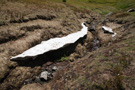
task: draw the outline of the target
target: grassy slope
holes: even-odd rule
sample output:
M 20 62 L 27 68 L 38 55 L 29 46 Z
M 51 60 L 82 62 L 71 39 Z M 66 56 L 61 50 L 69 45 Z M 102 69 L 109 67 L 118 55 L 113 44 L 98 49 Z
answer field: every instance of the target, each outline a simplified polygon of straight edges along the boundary
M 135 12 L 131 13 L 127 16 L 126 17 L 124 12 L 125 12 L 129 9 L 135 7 L 135 1 L 133 0 L 89 0 L 92 2 L 88 2 L 88 0 L 67 0 L 67 4 L 69 5 L 76 6 L 74 7 L 85 9 L 92 10 L 102 15 L 104 15 L 110 12 L 116 12 L 116 13 L 113 20 L 119 21 L 123 22 L 123 25 L 129 25 L 128 29 L 125 31 L 130 34 L 122 36 L 118 41 L 116 40 L 112 46 L 108 47 L 103 47 L 98 51 L 95 52 L 91 54 L 89 58 L 87 57 L 83 59 L 83 60 L 73 64 L 72 66 L 68 67 L 69 68 L 65 74 L 61 75 L 60 76 L 62 78 L 67 79 L 66 77 L 70 76 L 64 86 L 67 89 L 71 88 L 74 90 L 74 89 L 85 90 L 133 90 L 135 89 L 135 85 L 132 83 L 135 83 L 135 72 L 133 71 L 135 68 L 135 64 L 134 66 L 135 61 L 134 56 L 135 50 L 134 45 L 135 47 L 135 42 L 134 38 L 135 38 L 134 26 L 135 18 L 134 19 Z M 61 78 L 57 83 L 53 85 L 55 89 L 56 88 L 61 88 L 56 86 L 60 84 L 63 82 Z M 57 2 L 62 2 L 59 0 L 51 0 Z M 55 78 L 59 77 L 59 74 L 58 76 Z
M 134 71 L 135 66 L 133 64 L 134 64 L 134 60 L 133 58 L 135 50 L 134 46 L 135 40 L 134 42 L 135 35 L 133 34 L 131 35 L 134 37 L 127 38 L 124 40 L 120 41 L 114 45 L 113 44 L 110 48 L 106 49 L 106 47 L 100 49 L 99 52 L 94 52 L 92 57 L 88 59 L 88 58 L 84 60 L 81 61 L 75 65 L 70 67 L 72 69 L 67 71 L 67 75 L 71 75 L 71 79 L 73 79 L 71 81 L 69 80 L 72 86 L 76 86 L 72 88 L 91 89 L 97 89 L 104 90 L 102 89 L 108 90 L 112 89 L 117 90 L 123 90 L 123 87 L 127 87 L 129 89 L 135 89 L 134 85 L 131 83 L 134 83 L 135 80 L 134 75 L 135 77 L 135 72 L 132 72 L 132 68 Z M 71 5 L 74 6 L 78 8 L 92 10 L 103 15 L 107 14 L 109 12 L 118 12 L 119 10 L 124 11 L 125 11 L 132 7 L 135 7 L 135 3 L 134 0 L 90 0 L 90 2 L 87 0 L 67 0 L 67 5 Z M 41 2 L 41 0 L 16 0 L 18 1 L 30 3 L 42 4 L 46 6 L 47 7 L 57 7 L 57 5 L 56 4 L 52 4 L 51 2 L 55 2 L 62 3 L 61 0 L 46 0 Z M 76 78 L 72 77 L 73 76 L 72 71 L 71 73 L 73 66 L 77 71 L 73 73 L 78 76 Z M 131 16 L 134 20 L 134 17 L 135 13 L 131 13 L 129 17 L 127 17 L 128 20 L 130 18 L 129 22 L 131 19 L 132 21 Z M 123 20 L 126 19 L 126 17 L 125 17 L 121 19 Z M 78 67 L 79 63 L 81 63 L 80 68 L 79 65 Z M 120 48 L 116 50 L 114 48 Z M 133 63 L 131 66 L 131 60 Z M 66 76 L 63 75 L 65 79 Z M 133 33 L 135 32 L 131 32 L 129 33 Z M 107 54 L 110 53 L 110 55 Z M 79 84 L 79 88 L 78 86 Z
M 121 10 L 125 10 L 126 8 L 126 10 L 132 7 L 135 7 L 135 1 L 133 0 L 67 0 L 67 4 L 73 5 L 73 6 L 86 9 L 96 11 L 98 13 L 102 14 L 102 15 L 106 14 L 110 12 L 115 12 Z M 60 2 L 63 0 L 52 0 L 50 1 Z
M 67 0 L 66 4 L 74 6 L 78 8 L 92 10 L 96 12 L 102 14 L 100 15 L 104 15 L 110 12 L 115 12 L 120 10 L 124 10 L 126 9 L 126 10 L 132 7 L 135 7 L 135 1 L 133 0 Z M 54 8 L 59 7 L 61 6 L 59 6 L 60 4 L 57 5 L 56 3 L 62 3 L 62 0 L 12 0 L 15 1 L 20 1 L 18 2 L 22 1 L 20 2 L 32 3 L 41 5 L 41 4 L 49 8 L 52 7 L 56 7 Z M 0 3 L 4 3 L 6 1 L 2 0 L 1 1 Z

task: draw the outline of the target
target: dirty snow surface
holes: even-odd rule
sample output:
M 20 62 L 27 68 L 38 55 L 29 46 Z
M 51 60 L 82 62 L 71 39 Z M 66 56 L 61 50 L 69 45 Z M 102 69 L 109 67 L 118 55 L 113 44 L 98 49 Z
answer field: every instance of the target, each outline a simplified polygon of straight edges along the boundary
M 39 44 L 29 49 L 24 52 L 23 53 L 11 58 L 11 60 L 24 60 L 30 58 L 34 58 L 39 55 L 46 53 L 46 52 L 59 49 L 65 46 L 66 45 L 68 45 L 74 43 L 79 39 L 83 37 L 87 34 L 88 30 L 88 27 L 85 26 L 83 22 L 82 25 L 83 28 L 81 29 L 82 30 L 75 33 L 73 33 L 61 38 L 53 38 L 46 41 L 43 41 Z

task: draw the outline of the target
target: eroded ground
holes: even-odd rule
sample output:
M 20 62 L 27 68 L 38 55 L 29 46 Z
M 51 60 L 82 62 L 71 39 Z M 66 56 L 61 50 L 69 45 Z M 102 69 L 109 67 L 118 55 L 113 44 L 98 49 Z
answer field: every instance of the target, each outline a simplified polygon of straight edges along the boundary
M 135 42 L 134 38 L 135 34 L 135 25 L 134 12 L 130 13 L 124 12 L 118 12 L 111 15 L 105 18 L 91 11 L 84 11 L 68 5 L 62 3 L 56 4 L 52 3 L 52 7 L 48 8 L 43 5 L 28 4 L 21 2 L 7 2 L 9 3 L 4 3 L 0 10 L 3 15 L 0 24 L 0 71 L 0 90 L 53 90 L 64 90 L 66 89 L 75 90 L 130 90 L 135 89 L 135 84 L 134 86 L 135 78 L 135 74 L 134 69 L 135 67 L 134 62 L 135 62 L 134 58 L 135 50 L 134 46 Z M 60 51 L 48 53 L 46 59 L 46 55 L 41 55 L 34 61 L 31 59 L 27 61 L 15 62 L 17 61 L 10 61 L 11 57 L 21 53 L 29 48 L 38 44 L 42 41 L 45 40 L 56 37 L 61 37 L 77 31 L 81 30 L 81 24 L 83 21 L 88 22 L 85 24 L 89 27 L 89 31 L 87 36 L 74 44 L 76 45 L 71 45 L 72 47 L 68 47 L 68 49 L 64 49 L 67 53 L 70 49 L 74 50 L 72 52 L 67 54 L 66 57 L 63 53 L 63 55 L 61 59 L 58 53 L 62 51 Z M 50 80 L 46 81 L 36 81 L 36 77 L 39 76 L 42 71 L 47 70 L 51 70 L 55 65 L 59 69 L 55 71 L 54 75 Z M 114 37 L 110 34 L 106 33 L 102 30 L 102 25 L 109 26 L 118 34 Z M 7 4 L 10 7 L 6 7 Z M 64 51 L 61 52 L 66 54 Z M 59 7 L 55 6 L 59 5 Z

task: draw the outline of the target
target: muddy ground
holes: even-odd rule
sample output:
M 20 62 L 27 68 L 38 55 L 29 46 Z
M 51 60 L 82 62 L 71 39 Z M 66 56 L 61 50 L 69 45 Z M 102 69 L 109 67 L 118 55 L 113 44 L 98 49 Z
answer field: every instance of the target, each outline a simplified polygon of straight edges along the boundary
M 130 19 L 130 14 L 123 12 L 113 14 L 105 18 L 91 11 L 84 11 L 64 4 L 60 4 L 60 7 L 55 7 L 47 8 L 43 6 L 39 6 L 34 4 L 28 4 L 16 2 L 8 2 L 1 7 L 0 12 L 4 15 L 0 22 L 0 84 L 0 90 L 65 90 L 63 89 L 78 90 L 130 90 L 135 88 L 134 82 L 135 82 L 134 78 L 135 74 L 134 69 L 134 57 L 133 59 L 135 49 L 134 48 L 134 39 L 135 20 Z M 60 37 L 65 36 L 71 33 L 81 30 L 81 23 L 85 21 L 89 29 L 89 31 L 87 36 L 79 40 L 74 44 L 61 50 L 55 51 L 39 56 L 34 60 L 31 59 L 23 61 L 11 61 L 10 58 L 21 53 L 26 50 L 40 43 L 41 41 L 56 37 Z M 53 73 L 53 77 L 46 81 L 39 80 L 35 79 L 44 71 L 50 71 L 55 65 L 58 69 Z M 102 24 L 110 27 L 118 34 L 114 37 L 110 34 L 106 33 L 102 30 Z M 123 17 L 128 17 L 129 19 L 123 19 Z M 5 7 L 8 5 L 10 7 Z

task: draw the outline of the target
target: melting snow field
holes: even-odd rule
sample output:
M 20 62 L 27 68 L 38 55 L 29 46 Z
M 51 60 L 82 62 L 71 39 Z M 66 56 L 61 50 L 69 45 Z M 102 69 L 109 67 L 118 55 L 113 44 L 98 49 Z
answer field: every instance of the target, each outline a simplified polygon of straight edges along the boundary
M 114 33 L 112 29 L 108 27 L 104 26 L 102 26 L 103 30 L 113 34 L 112 37 L 113 37 L 117 35 L 117 33 Z
M 83 22 L 82 24 L 82 28 L 83 26 L 82 30 L 75 33 L 73 33 L 61 38 L 53 38 L 46 41 L 42 41 L 41 44 L 39 44 L 29 49 L 24 52 L 23 53 L 11 58 L 11 60 L 23 60 L 29 58 L 34 58 L 39 55 L 46 53 L 46 52 L 59 49 L 65 46 L 66 45 L 74 43 L 78 40 L 86 35 L 88 31 L 88 27 L 85 26 Z

